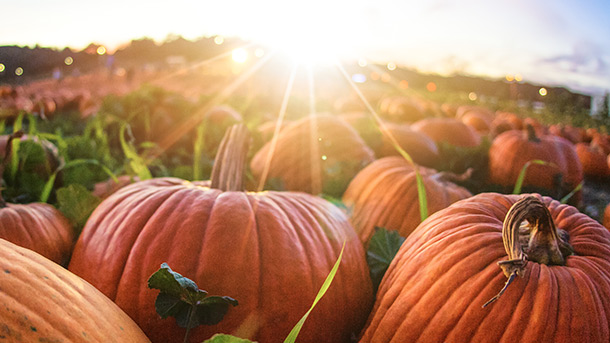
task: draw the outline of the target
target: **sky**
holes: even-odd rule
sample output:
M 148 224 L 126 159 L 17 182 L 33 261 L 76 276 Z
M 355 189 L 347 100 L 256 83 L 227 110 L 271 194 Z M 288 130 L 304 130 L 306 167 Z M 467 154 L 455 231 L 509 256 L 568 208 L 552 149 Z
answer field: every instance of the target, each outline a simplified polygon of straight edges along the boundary
M 565 87 L 592 95 L 602 94 L 610 88 L 610 2 L 605 0 L 485 0 L 433 0 L 423 1 L 401 0 L 322 0 L 292 1 L 286 0 L 148 1 L 108 0 L 97 2 L 82 0 L 0 0 L 0 11 L 4 13 L 0 26 L 0 45 L 33 45 L 82 48 L 92 42 L 108 46 L 110 50 L 133 39 L 148 37 L 162 41 L 172 33 L 191 39 L 206 36 L 234 36 L 283 47 L 296 47 L 294 40 L 299 40 L 300 53 L 332 53 L 344 58 L 362 58 L 381 63 L 389 62 L 426 72 L 445 74 L 459 73 L 496 78 L 519 74 L 525 82 Z

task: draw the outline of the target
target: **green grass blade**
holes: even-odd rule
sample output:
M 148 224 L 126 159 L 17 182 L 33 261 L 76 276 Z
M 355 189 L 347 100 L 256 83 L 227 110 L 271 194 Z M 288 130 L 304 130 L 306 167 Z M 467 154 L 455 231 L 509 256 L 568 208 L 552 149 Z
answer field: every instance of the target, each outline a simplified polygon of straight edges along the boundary
M 11 145 L 10 167 L 9 171 L 10 171 L 9 177 L 11 182 L 14 182 L 19 168 L 19 153 L 20 139 L 13 139 Z M 19 132 L 22 128 L 24 115 L 23 113 L 18 116 L 13 125 L 13 133 Z
M 55 171 L 49 178 L 45 184 L 41 193 L 39 200 L 40 202 L 45 203 L 47 202 L 53 188 L 57 175 L 58 171 Z
M 121 146 L 123 151 L 125 155 L 129 160 L 130 165 L 136 174 L 139 176 L 140 180 L 144 180 L 151 179 L 152 175 L 145 162 L 143 158 L 139 156 L 135 149 L 125 139 L 125 132 L 127 124 L 123 123 L 125 124 L 121 125 L 119 137 Z
M 201 155 L 203 152 L 204 147 L 205 127 L 205 123 L 201 123 L 197 128 L 196 133 L 196 139 L 194 145 L 194 150 L 193 173 L 193 180 L 201 180 L 203 176 L 202 174 L 201 161 Z
M 522 187 L 526 174 L 528 168 L 533 164 L 554 166 L 554 164 L 541 160 L 530 160 L 523 166 L 519 174 L 513 190 L 512 194 L 520 194 L 522 189 Z
M 289 334 L 284 341 L 284 343 L 294 343 L 299 333 L 307 318 L 316 305 L 319 301 L 324 295 L 330 286 L 332 282 L 340 264 L 345 246 L 345 241 L 344 241 L 342 249 L 336 262 L 319 291 L 310 309 L 306 313 L 293 328 Z
M 566 204 L 570 199 L 575 194 L 583 188 L 584 182 L 585 181 L 582 181 L 568 194 L 565 196 L 560 200 L 561 204 Z

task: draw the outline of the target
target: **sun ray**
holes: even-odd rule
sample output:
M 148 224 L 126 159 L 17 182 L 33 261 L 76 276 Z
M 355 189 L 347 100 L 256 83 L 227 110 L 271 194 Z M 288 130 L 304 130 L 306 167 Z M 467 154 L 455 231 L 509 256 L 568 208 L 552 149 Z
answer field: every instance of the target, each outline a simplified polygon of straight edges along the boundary
M 310 161 L 312 189 L 312 194 L 318 194 L 322 192 L 322 177 L 319 147 L 317 128 L 316 106 L 315 87 L 312 66 L 308 65 L 306 69 L 307 71 L 309 90 L 309 100 L 311 121 L 310 130 Z
M 285 91 L 280 110 L 274 131 L 274 133 L 270 144 L 270 148 L 267 156 L 261 177 L 258 184 L 257 191 L 259 192 L 263 191 L 270 168 L 271 163 L 275 150 L 280 131 L 285 115 L 288 103 L 289 97 L 292 91 L 293 86 L 296 75 L 297 68 L 297 64 L 295 63 L 292 68 L 288 83 Z
M 151 159 L 155 159 L 180 139 L 180 137 L 198 125 L 203 120 L 203 116 L 214 106 L 224 101 L 240 86 L 251 76 L 257 71 L 272 57 L 273 53 L 270 53 L 265 56 L 254 65 L 247 70 L 234 80 L 204 106 L 191 116 L 178 125 L 175 129 L 168 133 L 159 143 L 159 150 L 155 154 L 151 156 Z

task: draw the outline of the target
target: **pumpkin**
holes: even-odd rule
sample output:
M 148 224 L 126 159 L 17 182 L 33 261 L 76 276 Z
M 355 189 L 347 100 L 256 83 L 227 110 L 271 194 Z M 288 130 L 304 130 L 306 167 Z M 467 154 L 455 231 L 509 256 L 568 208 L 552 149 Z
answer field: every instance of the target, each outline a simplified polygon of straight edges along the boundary
M 285 190 L 306 192 L 312 194 L 318 194 L 322 192 L 330 195 L 340 197 L 355 174 L 374 159 L 374 153 L 351 126 L 338 117 L 327 115 L 308 116 L 291 123 L 281 130 L 277 139 L 266 143 L 253 157 L 250 165 L 255 178 L 259 180 L 265 177 L 265 173 L 268 157 L 272 155 L 266 180 L 272 180 L 279 181 Z
M 459 118 L 462 122 L 476 130 L 479 134 L 484 135 L 490 132 L 491 126 L 494 119 L 493 115 L 487 112 L 477 111 L 468 111 Z
M 550 134 L 562 137 L 568 140 L 574 144 L 578 143 L 583 141 L 585 133 L 583 129 L 571 126 L 571 125 L 556 124 L 552 125 L 548 128 Z
M 138 326 L 114 303 L 91 285 L 62 267 L 34 252 L 20 247 L 0 238 L 0 313 L 0 340 L 7 342 L 150 342 Z
M 345 248 L 339 269 L 329 290 L 310 315 L 299 337 L 302 342 L 349 342 L 351 334 L 360 331 L 372 303 L 372 286 L 363 248 L 345 214 L 330 202 L 306 193 L 278 192 L 244 192 L 241 177 L 245 163 L 247 135 L 244 125 L 232 129 L 221 145 L 212 174 L 211 187 L 175 178 L 162 178 L 143 181 L 124 187 L 102 202 L 89 219 L 76 245 L 69 269 L 90 282 L 113 300 L 140 325 L 154 342 L 180 342 L 185 333 L 172 319 L 162 320 L 155 312 L 154 305 L 157 292 L 146 288 L 147 278 L 165 261 L 175 271 L 191 279 L 212 295 L 229 296 L 239 301 L 239 306 L 230 309 L 221 324 L 191 329 L 190 342 L 200 342 L 218 332 L 230 333 L 261 342 L 278 342 L 284 339 L 311 305 L 318 291 L 335 262 L 345 241 Z
M 17 204 L 6 203 L 0 196 L 0 238 L 7 240 L 15 244 L 32 250 L 59 264 L 62 264 L 68 261 L 72 248 L 74 236 L 73 230 L 68 220 L 59 211 L 49 204 L 43 203 Z
M 509 112 L 497 111 L 494 119 L 491 124 L 490 131 L 492 137 L 495 137 L 505 131 L 514 130 L 521 130 L 523 127 L 523 123 L 522 119 L 515 114 Z
M 109 179 L 101 182 L 95 183 L 92 195 L 96 196 L 102 199 L 106 198 L 115 192 L 119 189 L 128 185 L 136 181 L 139 181 L 139 177 L 135 176 L 127 175 L 121 175 L 117 177 L 117 182 L 113 179 Z
M 597 222 L 571 206 L 562 204 L 548 197 L 508 195 L 483 193 L 454 204 L 430 217 L 417 228 L 401 247 L 382 280 L 374 307 L 360 342 L 499 342 L 503 341 L 536 342 L 609 342 L 610 336 L 610 233 Z M 507 281 L 512 279 L 501 296 L 497 296 Z M 496 301 L 482 308 L 491 298 Z M 530 223 L 525 226 L 520 225 L 526 220 Z
M 387 122 L 384 123 L 383 127 L 379 128 L 374 118 L 365 113 L 354 112 L 342 114 L 341 117 L 356 129 L 367 145 L 373 149 L 376 157 L 384 157 L 388 156 L 399 155 L 399 153 L 392 143 L 388 135 L 392 135 L 401 148 L 409 154 L 415 162 L 421 165 L 432 167 L 438 162 L 439 156 L 439 151 L 434 141 L 424 134 L 410 129 L 409 125 L 405 124 L 398 124 Z M 385 128 L 387 131 L 383 132 Z
M 593 135 L 591 142 L 592 145 L 596 145 L 602 148 L 603 152 L 606 154 L 610 154 L 610 136 L 598 133 Z
M 561 193 L 570 192 L 583 180 L 583 170 L 573 144 L 563 138 L 552 135 L 537 136 L 533 127 L 528 125 L 525 131 L 513 130 L 502 133 L 494 139 L 489 151 L 489 182 L 508 187 L 513 187 L 524 165 L 533 160 L 543 160 L 554 165 L 543 165 L 533 164 L 529 166 L 523 184 L 548 190 L 556 190 Z
M 411 125 L 411 129 L 424 133 L 437 143 L 442 142 L 446 142 L 455 146 L 464 147 L 471 147 L 478 146 L 481 142 L 481 137 L 474 129 L 457 119 L 451 118 L 425 118 Z
M 350 220 L 362 242 L 366 245 L 374 233 L 376 227 L 383 227 L 389 230 L 396 230 L 405 238 L 417 227 L 421 220 L 415 172 L 413 166 L 402 157 L 393 156 L 379 159 L 369 165 L 356 175 L 349 185 L 342 199 L 350 214 Z M 449 181 L 451 174 L 439 173 L 432 169 L 420 167 L 419 171 L 426 189 L 428 212 L 433 213 L 444 208 L 457 201 L 472 196 L 469 191 Z
M 402 96 L 393 96 L 381 99 L 379 103 L 380 115 L 391 121 L 405 123 L 411 123 L 417 121 L 426 117 L 425 110 L 422 105 L 422 103 L 414 99 Z
M 582 165 L 584 175 L 588 177 L 598 178 L 602 178 L 610 176 L 610 167 L 607 160 L 607 157 L 599 146 L 595 145 L 591 145 L 584 143 L 578 143 L 575 147 L 578 157 Z

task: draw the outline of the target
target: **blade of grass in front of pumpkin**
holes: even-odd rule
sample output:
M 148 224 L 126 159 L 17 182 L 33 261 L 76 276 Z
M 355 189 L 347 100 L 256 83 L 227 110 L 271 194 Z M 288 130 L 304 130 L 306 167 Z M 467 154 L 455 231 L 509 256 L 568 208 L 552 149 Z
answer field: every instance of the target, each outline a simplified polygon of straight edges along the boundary
M 560 200 L 561 204 L 565 204 L 569 201 L 572 196 L 583 188 L 584 182 L 585 181 L 582 181 L 569 193 Z
M 11 183 L 15 181 L 16 175 L 19 168 L 19 151 L 20 139 L 13 139 L 11 142 L 10 168 L 9 171 L 10 171 L 9 175 Z M 21 131 L 23 122 L 23 114 L 19 114 L 13 125 L 13 133 L 17 133 L 17 132 Z
M 53 188 L 57 175 L 61 170 L 84 164 L 90 164 L 95 165 L 101 168 L 114 182 L 118 182 L 116 175 L 107 167 L 101 164 L 99 161 L 91 159 L 76 159 L 66 163 L 58 168 L 49 178 L 45 184 L 41 193 L 39 200 L 44 203 L 47 202 Z
M 289 334 L 284 341 L 284 343 L 295 343 L 296 339 L 306 320 L 311 312 L 319 301 L 325 294 L 332 282 L 340 264 L 345 246 L 345 240 L 343 246 L 340 253 L 338 258 L 319 291 L 311 307 L 293 328 Z
M 390 139 L 391 143 L 398 152 L 413 165 L 416 176 L 420 214 L 420 218 L 422 222 L 428 217 L 427 197 L 424 182 L 419 172 L 418 165 L 414 163 L 410 155 L 405 150 L 401 148 L 396 139 L 386 127 L 383 122 L 370 103 L 366 98 L 340 63 L 336 64 L 346 80 L 354 90 L 365 106 L 373 116 L 377 127 L 383 135 Z
M 203 176 L 202 174 L 201 161 L 201 155 L 203 152 L 204 147 L 205 127 L 205 123 L 203 122 L 197 126 L 196 134 L 196 138 L 194 144 L 194 149 L 193 172 L 193 180 L 201 180 Z
M 139 176 L 140 180 L 144 180 L 151 179 L 152 175 L 142 157 L 138 155 L 138 154 L 131 144 L 128 143 L 125 139 L 125 132 L 127 125 L 125 122 L 120 128 L 120 132 L 119 137 L 121 146 L 124 154 L 129 160 L 129 164 L 136 174 Z
M 532 164 L 545 165 L 552 165 L 552 164 L 546 161 L 540 160 L 531 160 L 527 162 L 526 162 L 524 166 L 522 168 L 519 174 L 513 190 L 513 194 L 520 194 L 522 189 L 522 187 L 526 174 L 527 170 Z

